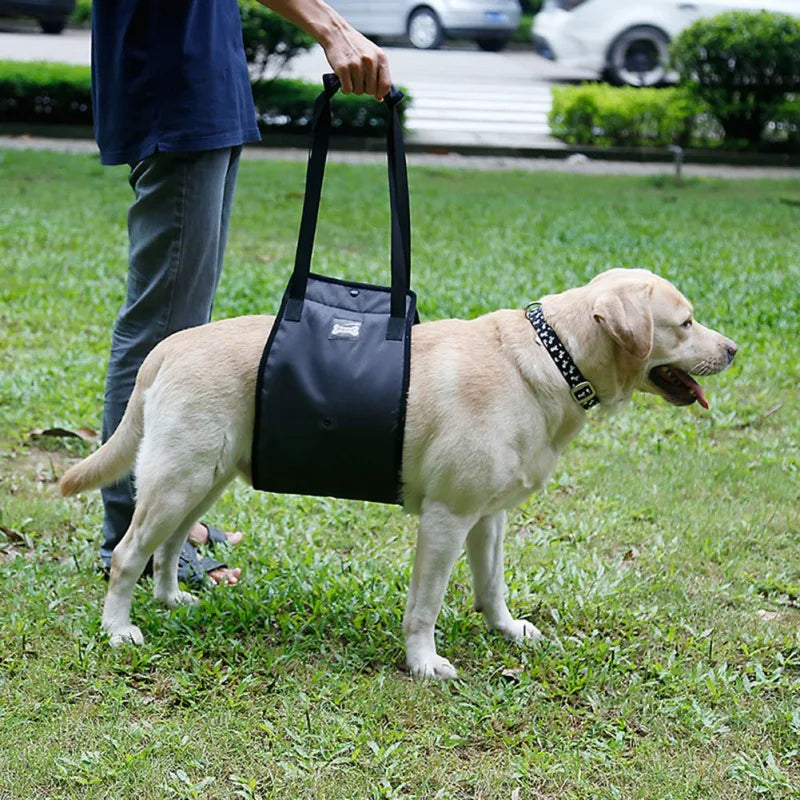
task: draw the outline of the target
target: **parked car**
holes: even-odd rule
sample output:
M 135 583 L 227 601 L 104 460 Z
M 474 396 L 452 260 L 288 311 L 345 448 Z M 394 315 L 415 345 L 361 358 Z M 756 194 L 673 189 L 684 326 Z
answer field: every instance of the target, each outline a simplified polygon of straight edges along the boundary
M 43 32 L 50 34 L 58 34 L 63 30 L 69 17 L 73 13 L 76 4 L 75 0 L 0 0 L 0 17 L 14 17 L 23 16 L 36 18 Z
M 666 0 L 651 0 L 647 2 L 620 2 L 616 0 L 545 0 L 542 10 L 535 16 L 532 28 L 534 47 L 538 53 L 567 67 L 588 70 L 615 83 L 637 86 L 653 86 L 669 79 L 667 66 L 670 42 L 685 28 L 699 18 L 710 17 L 729 10 L 763 10 L 786 13 L 800 18 L 800 2 L 796 0 Z
M 356 28 L 369 37 L 407 37 L 413 46 L 422 49 L 438 49 L 446 38 L 472 38 L 482 50 L 495 52 L 504 48 L 519 25 L 521 10 L 518 0 L 327 0 Z

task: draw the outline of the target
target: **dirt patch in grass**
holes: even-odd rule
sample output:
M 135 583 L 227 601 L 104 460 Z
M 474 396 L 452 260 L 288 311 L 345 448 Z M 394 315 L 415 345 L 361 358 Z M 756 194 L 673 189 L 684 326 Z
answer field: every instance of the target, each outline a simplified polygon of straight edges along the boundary
M 11 494 L 17 494 L 27 487 L 55 484 L 69 467 L 86 457 L 96 447 L 93 443 L 75 439 L 64 439 L 52 437 L 30 438 L 18 446 L 9 448 L 0 454 L 0 488 Z

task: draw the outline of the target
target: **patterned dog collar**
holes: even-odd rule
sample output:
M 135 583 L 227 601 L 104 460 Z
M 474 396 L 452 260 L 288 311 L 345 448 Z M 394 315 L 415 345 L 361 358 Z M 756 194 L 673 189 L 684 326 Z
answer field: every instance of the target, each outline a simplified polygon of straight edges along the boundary
M 577 403 L 587 410 L 598 404 L 599 400 L 592 385 L 582 374 L 554 330 L 545 320 L 541 303 L 535 302 L 529 305 L 525 311 L 526 316 L 533 327 L 542 343 L 571 389 L 571 393 Z

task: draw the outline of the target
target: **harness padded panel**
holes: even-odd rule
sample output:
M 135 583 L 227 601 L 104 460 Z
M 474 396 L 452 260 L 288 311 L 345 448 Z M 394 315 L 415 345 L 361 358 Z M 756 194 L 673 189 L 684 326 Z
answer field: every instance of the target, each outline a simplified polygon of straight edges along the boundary
M 358 284 L 310 274 L 299 320 L 286 319 L 287 293 L 261 359 L 256 396 L 256 412 L 252 454 L 253 486 L 260 490 L 395 503 L 402 503 L 401 471 L 403 438 L 410 363 L 410 337 L 417 310 L 413 291 L 406 291 L 406 329 L 401 339 L 386 338 L 390 307 L 390 288 Z

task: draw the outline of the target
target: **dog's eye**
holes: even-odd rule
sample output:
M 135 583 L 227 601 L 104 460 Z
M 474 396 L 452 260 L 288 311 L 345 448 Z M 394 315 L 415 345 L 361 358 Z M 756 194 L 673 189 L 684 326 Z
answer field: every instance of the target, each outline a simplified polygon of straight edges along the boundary
M 688 329 L 692 327 L 693 321 L 691 317 L 690 317 L 681 324 L 681 328 Z

